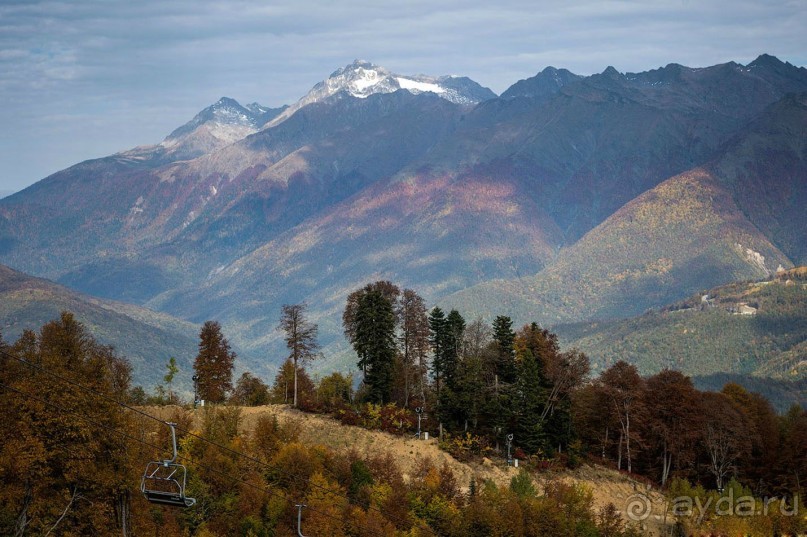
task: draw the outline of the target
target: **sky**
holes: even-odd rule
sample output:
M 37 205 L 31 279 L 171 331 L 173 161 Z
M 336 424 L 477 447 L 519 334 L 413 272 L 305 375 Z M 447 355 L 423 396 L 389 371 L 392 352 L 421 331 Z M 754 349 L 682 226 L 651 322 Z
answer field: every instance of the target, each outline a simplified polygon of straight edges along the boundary
M 157 142 L 222 96 L 273 107 L 293 103 L 336 69 L 362 58 L 400 74 L 465 75 L 498 93 L 551 65 L 585 75 L 603 71 L 609 64 L 621 72 L 640 72 L 673 63 L 702 67 L 730 61 L 746 64 L 764 52 L 801 67 L 807 65 L 807 1 L 687 0 L 657 1 L 550 0 L 546 1 L 407 0 L 395 2 L 380 0 L 135 0 L 0 0 L 0 196 L 18 190 L 74 163 Z

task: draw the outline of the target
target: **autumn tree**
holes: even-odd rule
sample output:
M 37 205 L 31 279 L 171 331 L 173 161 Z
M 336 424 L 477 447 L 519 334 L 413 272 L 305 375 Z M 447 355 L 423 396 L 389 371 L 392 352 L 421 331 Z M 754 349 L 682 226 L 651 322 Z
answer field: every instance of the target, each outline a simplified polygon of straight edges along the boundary
M 752 487 L 754 493 L 761 496 L 773 494 L 775 476 L 769 470 L 776 465 L 778 456 L 783 452 L 780 440 L 780 425 L 776 412 L 770 402 L 759 394 L 750 392 L 736 383 L 727 383 L 722 391 L 732 402 L 734 406 L 745 418 L 749 428 L 747 435 L 750 445 L 750 450 L 740 459 L 739 464 L 743 469 L 742 481 Z
M 718 490 L 722 490 L 726 485 L 728 476 L 737 472 L 737 462 L 751 451 L 751 443 L 749 436 L 749 425 L 746 418 L 732 403 L 729 397 L 721 393 L 706 392 L 702 394 L 704 408 L 708 409 L 705 419 L 703 436 L 708 458 L 707 468 L 714 478 Z
M 637 442 L 640 437 L 635 426 L 636 417 L 642 413 L 643 407 L 643 400 L 644 382 L 635 366 L 623 361 L 619 361 L 601 374 L 600 379 L 611 410 L 615 415 L 620 425 L 620 434 L 618 446 L 618 467 L 622 469 L 622 447 L 625 446 L 626 465 L 628 472 L 632 472 L 632 461 Z
M 268 386 L 259 378 L 253 375 L 249 372 L 244 372 L 235 385 L 231 399 L 236 404 L 244 406 L 258 406 L 268 404 L 270 399 Z
M 270 391 L 270 399 L 273 403 L 280 404 L 288 404 L 293 401 L 294 393 L 294 384 L 296 377 L 298 392 L 298 399 L 300 403 L 305 404 L 312 399 L 315 392 L 314 384 L 304 369 L 300 367 L 295 369 L 291 358 L 288 358 L 279 369 L 272 387 Z
M 670 370 L 665 370 L 646 379 L 647 423 L 645 427 L 648 445 L 660 460 L 661 464 L 660 481 L 662 487 L 667 483 L 674 463 L 680 468 L 684 465 L 693 463 L 696 456 L 696 447 L 701 437 L 703 426 L 703 409 L 699 401 L 699 394 L 692 384 L 691 380 L 679 372 Z
M 429 347 L 429 327 L 424 300 L 414 291 L 410 289 L 404 289 L 399 305 L 399 315 L 401 327 L 399 338 L 400 352 L 403 368 L 404 394 L 403 405 L 408 406 L 411 395 L 416 395 L 422 404 L 425 400 L 426 368 L 426 363 Z
M 317 342 L 317 325 L 310 322 L 306 319 L 305 314 L 307 307 L 305 303 L 290 305 L 283 305 L 279 326 L 285 333 L 285 341 L 290 353 L 288 357 L 292 362 L 294 367 L 294 387 L 293 406 L 297 407 L 297 370 L 307 362 L 316 357 L 319 346 Z
M 215 321 L 206 321 L 201 329 L 200 336 L 199 351 L 194 363 L 194 370 L 198 378 L 199 398 L 217 403 L 224 402 L 228 393 L 232 390 L 232 373 L 236 354 L 231 351 L 229 343 L 222 333 L 220 324 Z
M 125 399 L 129 387 L 131 369 L 127 361 L 119 357 L 108 347 L 99 345 L 71 313 L 63 312 L 59 319 L 45 324 L 39 334 L 27 330 L 14 345 L 2 349 L 0 401 L 0 481 L 0 534 L 17 536 L 57 534 L 72 535 L 129 535 L 130 525 L 131 484 L 134 480 L 131 452 L 122 448 L 121 438 L 109 431 L 128 431 L 131 419 L 115 401 Z

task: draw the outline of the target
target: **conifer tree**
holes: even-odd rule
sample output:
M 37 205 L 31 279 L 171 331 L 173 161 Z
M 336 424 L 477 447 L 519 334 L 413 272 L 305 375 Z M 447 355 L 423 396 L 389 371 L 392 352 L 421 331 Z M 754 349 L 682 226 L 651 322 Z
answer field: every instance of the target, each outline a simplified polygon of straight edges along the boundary
M 224 402 L 228 393 L 232 390 L 232 373 L 236 354 L 230 350 L 229 343 L 222 333 L 220 324 L 215 321 L 205 321 L 200 333 L 199 352 L 195 360 L 194 369 L 198 378 L 199 394 L 200 398 L 206 400 L 217 403 Z
M 446 386 L 455 391 L 456 391 L 456 382 L 457 370 L 461 354 L 463 335 L 465 328 L 465 320 L 457 310 L 452 309 L 446 318 L 445 325 L 445 346 L 443 358 L 444 380 Z
M 380 289 L 369 289 L 357 297 L 351 323 L 352 338 L 351 342 L 359 358 L 357 366 L 364 371 L 364 379 L 369 401 L 379 403 L 389 402 L 394 379 L 395 361 L 396 352 L 395 329 L 396 321 L 392 304 Z
M 433 353 L 432 366 L 432 371 L 435 383 L 436 394 L 439 399 L 441 388 L 441 382 L 443 378 L 445 366 L 445 358 L 447 342 L 447 326 L 444 312 L 438 307 L 434 307 L 430 314 L 428 319 L 429 327 L 429 342 Z
M 493 338 L 496 344 L 496 362 L 495 373 L 498 378 L 498 382 L 506 383 L 510 384 L 516 381 L 516 367 L 514 359 L 513 342 L 514 344 L 515 334 L 512 329 L 512 320 L 506 316 L 497 316 L 494 321 L 493 326 Z

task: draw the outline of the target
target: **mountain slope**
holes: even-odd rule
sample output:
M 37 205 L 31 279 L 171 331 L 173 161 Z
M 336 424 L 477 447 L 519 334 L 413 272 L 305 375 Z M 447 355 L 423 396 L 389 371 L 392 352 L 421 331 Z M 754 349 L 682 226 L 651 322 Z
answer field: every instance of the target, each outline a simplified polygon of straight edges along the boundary
M 780 265 L 792 267 L 792 260 L 775 245 L 783 237 L 804 237 L 805 214 L 795 208 L 805 206 L 804 186 L 807 176 L 801 171 L 807 160 L 807 110 L 803 96 L 789 96 L 772 106 L 740 136 L 726 146 L 721 156 L 708 165 L 671 178 L 627 204 L 571 247 L 561 252 L 556 262 L 533 277 L 487 283 L 449 297 L 444 304 L 482 313 L 488 304 L 499 303 L 503 311 L 523 321 L 536 320 L 550 324 L 587 319 L 619 318 L 638 314 L 648 308 L 677 300 L 697 291 L 732 281 L 767 277 Z M 779 148 L 790 172 L 771 177 L 764 172 L 771 164 L 770 147 Z M 779 227 L 760 227 L 754 223 L 772 217 Z M 745 185 L 767 185 L 748 196 Z M 791 247 L 790 251 L 798 255 L 799 249 Z
M 196 319 L 202 310 L 223 321 L 239 346 L 275 355 L 283 354 L 281 336 L 274 329 L 281 304 L 309 301 L 312 315 L 321 325 L 320 333 L 323 343 L 330 343 L 341 334 L 339 322 L 346 295 L 373 279 L 385 278 L 416 289 L 428 300 L 501 274 L 517 275 L 539 269 L 552 258 L 561 236 L 552 222 L 537 206 L 529 191 L 520 190 L 520 185 L 502 182 L 495 175 L 455 180 L 439 175 L 426 178 L 422 175 L 380 183 L 354 196 L 320 216 L 290 230 L 227 267 L 196 288 L 179 289 L 156 298 L 149 306 L 186 318 Z M 249 289 L 249 300 L 244 300 L 243 289 Z
M 699 70 L 673 65 L 646 73 L 624 75 L 609 67 L 603 73 L 564 84 L 549 99 L 544 95 L 492 100 L 481 104 L 466 117 L 456 134 L 435 148 L 423 165 L 446 171 L 463 170 L 474 165 L 501 166 L 501 175 L 517 181 L 529 181 L 545 200 L 543 206 L 565 234 L 570 244 L 600 223 L 627 202 L 666 179 L 710 160 L 735 134 L 764 109 L 793 90 L 807 91 L 807 70 L 764 57 L 746 67 L 732 63 Z
M 786 285 L 783 280 L 774 279 L 755 283 L 732 284 L 702 292 L 684 301 L 625 320 L 557 326 L 556 330 L 565 346 L 576 347 L 587 353 L 592 360 L 594 370 L 600 370 L 621 359 L 634 363 L 643 375 L 652 374 L 666 368 L 679 370 L 689 375 L 711 375 L 717 373 L 733 373 L 790 380 L 807 378 L 807 287 L 803 282 Z
M 169 136 L 204 154 L 190 160 L 163 162 L 129 153 L 81 163 L 0 202 L 0 261 L 93 294 L 149 305 L 195 320 L 223 319 L 239 345 L 264 353 L 277 347 L 276 316 L 282 303 L 309 300 L 327 341 L 339 341 L 338 313 L 348 292 L 372 279 L 391 278 L 420 290 L 430 302 L 477 284 L 483 284 L 446 299 L 468 316 L 509 313 L 520 320 L 554 322 L 630 315 L 727 281 L 759 277 L 804 257 L 804 117 L 800 97 L 782 98 L 792 90 L 807 91 L 807 71 L 763 55 L 747 66 L 732 63 L 696 70 L 673 64 L 647 73 L 618 73 L 613 67 L 585 79 L 550 68 L 496 98 L 465 78 L 404 77 L 360 61 L 338 71 L 289 109 L 272 111 L 223 99 Z M 221 127 L 233 137 L 208 138 Z M 468 100 L 448 99 L 456 91 Z
M 62 311 L 71 311 L 100 344 L 112 345 L 122 355 L 129 359 L 133 368 L 133 383 L 143 385 L 148 391 L 162 381 L 168 359 L 174 356 L 182 372 L 177 378 L 175 385 L 186 390 L 192 387 L 190 379 L 193 361 L 198 350 L 198 326 L 166 315 L 127 304 L 102 300 L 75 292 L 46 280 L 34 278 L 4 266 L 0 265 L 0 332 L 7 342 L 14 342 L 25 329 L 39 331 L 42 325 L 58 317 Z

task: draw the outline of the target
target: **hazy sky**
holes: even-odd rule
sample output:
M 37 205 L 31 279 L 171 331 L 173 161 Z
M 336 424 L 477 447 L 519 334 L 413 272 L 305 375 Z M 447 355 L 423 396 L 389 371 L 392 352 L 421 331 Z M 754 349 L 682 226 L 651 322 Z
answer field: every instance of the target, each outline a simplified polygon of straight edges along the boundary
M 389 2 L 382 0 L 317 1 L 201 0 L 0 0 L 0 190 L 17 190 L 73 163 L 156 142 L 222 96 L 273 106 L 292 103 L 337 68 L 361 57 L 401 74 L 466 75 L 499 94 L 517 80 L 530 77 L 547 66 L 564 67 L 580 74 L 592 74 L 612 65 L 622 72 L 647 70 L 675 62 L 695 67 L 730 61 L 748 63 L 764 51 L 801 67 L 807 64 L 807 0 L 756 2 L 742 0 L 616 1 L 589 0 L 527 1 L 424 0 Z

